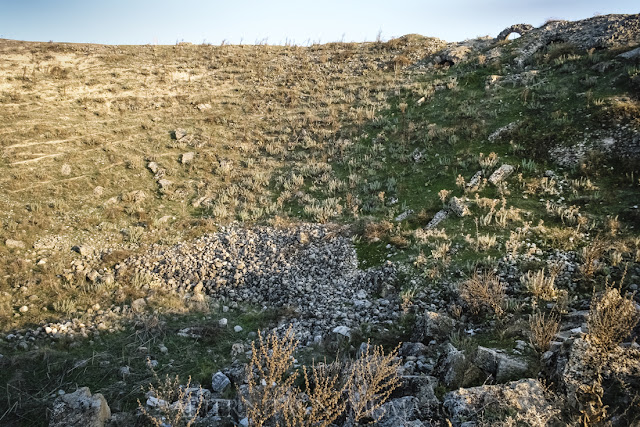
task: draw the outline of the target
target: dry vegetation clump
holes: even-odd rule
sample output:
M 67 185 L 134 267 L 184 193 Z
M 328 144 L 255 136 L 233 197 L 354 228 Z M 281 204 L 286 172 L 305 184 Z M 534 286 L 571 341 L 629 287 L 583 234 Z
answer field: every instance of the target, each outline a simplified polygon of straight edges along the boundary
M 581 252 L 582 264 L 580 267 L 580 271 L 585 277 L 590 278 L 600 269 L 601 265 L 600 260 L 609 246 L 608 242 L 600 238 L 596 238 L 588 245 L 582 248 Z
M 539 353 L 543 353 L 550 349 L 550 343 L 554 337 L 558 332 L 560 325 L 560 319 L 558 315 L 554 314 L 545 315 L 544 313 L 536 312 L 530 316 L 529 325 L 530 330 L 529 335 L 530 342 Z
M 195 422 L 204 402 L 204 394 L 201 386 L 196 388 L 191 386 L 191 378 L 189 377 L 186 385 L 182 385 L 178 376 L 171 378 L 167 375 L 164 379 L 160 379 L 155 371 L 153 371 L 154 378 L 157 386 L 151 384 L 146 395 L 155 400 L 155 411 L 149 411 L 138 399 L 138 406 L 142 414 L 156 427 L 160 427 L 168 425 L 178 427 L 191 427 Z
M 612 286 L 607 286 L 601 295 L 594 295 L 591 302 L 587 323 L 589 328 L 588 339 L 591 343 L 604 349 L 610 349 L 624 340 L 631 332 L 640 319 L 640 313 L 637 309 L 632 295 L 622 296 L 619 289 Z
M 544 270 L 540 270 L 534 273 L 530 271 L 526 274 L 521 276 L 520 280 L 524 287 L 536 298 L 549 301 L 554 300 L 558 297 L 558 290 L 555 285 L 555 280 L 556 278 L 554 274 L 546 275 Z
M 291 326 L 281 338 L 274 332 L 265 339 L 259 331 L 257 345 L 252 342 L 252 357 L 246 369 L 248 390 L 240 396 L 247 409 L 247 415 L 250 425 L 259 426 L 276 424 L 289 427 L 318 426 L 328 426 L 344 415 L 356 422 L 374 418 L 374 412 L 381 407 L 400 383 L 398 372 L 400 362 L 396 359 L 398 347 L 386 356 L 381 346 L 367 346 L 358 359 L 343 365 L 337 361 L 330 364 L 313 364 L 311 368 L 303 366 L 304 390 L 294 384 L 300 372 L 293 369 L 294 355 L 298 343 L 293 337 Z
M 459 292 L 462 299 L 471 309 L 476 314 L 485 308 L 498 316 L 502 316 L 505 312 L 504 308 L 505 302 L 505 290 L 503 285 L 497 275 L 493 272 L 481 272 L 475 271 L 472 277 L 459 285 Z

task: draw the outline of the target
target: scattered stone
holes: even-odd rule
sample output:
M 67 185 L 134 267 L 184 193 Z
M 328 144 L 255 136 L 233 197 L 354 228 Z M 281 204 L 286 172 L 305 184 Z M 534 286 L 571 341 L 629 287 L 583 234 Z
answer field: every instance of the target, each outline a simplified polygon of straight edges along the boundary
M 177 128 L 179 129 L 174 130 L 173 135 L 174 139 L 178 141 L 179 141 L 185 137 L 187 135 L 187 131 L 181 128 Z
M 158 347 L 159 351 L 163 354 L 168 354 L 168 348 L 162 343 L 158 345 Z
M 413 214 L 414 212 L 414 211 L 410 209 L 406 211 L 397 216 L 395 219 L 396 222 L 400 222 L 406 220 L 409 216 Z
M 331 331 L 335 334 L 336 334 L 349 338 L 350 338 L 351 334 L 351 329 L 346 326 L 342 325 L 336 327 Z
M 477 171 L 465 186 L 465 189 L 468 191 L 473 192 L 478 190 L 482 182 L 483 172 L 481 171 Z
M 11 239 L 7 239 L 5 240 L 5 244 L 8 248 L 17 249 L 24 249 L 26 244 L 22 241 Z
M 183 153 L 181 156 L 181 163 L 184 165 L 191 163 L 194 159 L 195 157 L 195 153 L 193 152 L 186 152 L 188 153 Z
M 417 319 L 413 334 L 412 339 L 416 341 L 423 341 L 433 339 L 439 340 L 448 336 L 453 330 L 456 324 L 455 320 L 445 314 L 429 311 L 427 311 Z
M 61 169 L 61 173 L 63 176 L 67 176 L 71 174 L 71 167 L 70 165 L 65 163 L 65 164 L 62 165 Z
M 100 186 L 96 186 L 93 191 L 93 195 L 96 196 L 100 196 L 102 195 L 104 191 L 104 187 Z
M 476 357 L 474 363 L 480 368 L 487 373 L 494 376 L 497 382 L 503 382 L 511 380 L 518 379 L 524 375 L 528 369 L 528 363 L 510 356 L 499 350 L 479 346 L 476 353 Z
M 211 104 L 207 103 L 202 103 L 204 104 L 199 104 L 195 107 L 200 111 L 204 111 L 212 108 Z
M 156 246 L 142 256 L 127 259 L 126 264 L 132 273 L 146 275 L 153 281 L 184 295 L 193 295 L 195 290 L 201 286 L 203 295 L 225 301 L 225 306 L 233 309 L 247 303 L 267 307 L 296 307 L 289 318 L 297 337 L 303 345 L 312 345 L 316 336 L 336 336 L 331 331 L 341 325 L 350 330 L 364 323 L 383 326 L 400 318 L 399 302 L 393 282 L 396 273 L 393 264 L 389 263 L 365 271 L 358 268 L 357 254 L 350 238 L 341 229 L 312 224 L 303 224 L 285 229 L 266 227 L 245 228 L 237 226 L 221 227 L 217 232 L 169 247 Z M 388 289 L 389 297 L 374 300 L 356 297 L 360 290 L 366 295 L 383 294 Z M 276 332 L 283 333 L 287 325 L 283 324 L 276 327 Z M 165 260 L 158 265 L 157 259 Z
M 449 214 L 449 210 L 441 210 L 435 214 L 431 221 L 426 225 L 425 229 L 429 230 L 434 228 L 438 226 L 441 222 L 447 218 Z
M 463 200 L 455 196 L 450 199 L 449 203 L 449 207 L 451 211 L 455 213 L 459 217 L 463 217 L 471 213 L 470 212 L 466 204 Z
M 91 255 L 93 251 L 91 248 L 85 245 L 76 245 L 71 248 L 71 250 L 78 253 L 82 256 L 87 257 Z
M 159 170 L 160 169 L 159 165 L 155 162 L 150 162 L 147 164 L 147 168 L 153 173 L 156 174 Z
M 238 325 L 234 326 L 234 332 L 238 333 L 243 331 L 243 330 L 242 326 Z
M 229 378 L 222 372 L 219 371 L 212 375 L 212 388 L 213 392 L 218 393 L 222 393 L 231 382 Z
M 500 138 L 501 138 L 509 134 L 514 130 L 516 129 L 519 124 L 519 120 L 514 122 L 510 123 L 496 130 L 488 136 L 488 141 L 493 142 Z
M 499 168 L 489 177 L 488 181 L 492 184 L 496 186 L 502 182 L 512 174 L 515 169 L 514 167 L 508 164 L 504 164 Z
M 165 179 L 161 179 L 157 181 L 159 186 L 162 191 L 166 191 L 169 190 L 173 183 L 172 181 Z
M 57 398 L 54 403 L 50 420 L 49 427 L 65 427 L 72 426 L 95 427 L 103 427 L 111 415 L 110 409 L 105 399 L 102 394 L 98 393 L 92 396 L 88 387 L 83 387 L 70 394 L 65 394 Z
M 24 305 L 20 307 L 19 310 L 20 313 L 26 313 L 29 309 L 29 307 L 25 305 Z
M 224 328 L 225 327 L 228 325 L 228 319 L 226 318 L 221 318 L 220 320 L 219 318 L 218 324 L 219 326 Z

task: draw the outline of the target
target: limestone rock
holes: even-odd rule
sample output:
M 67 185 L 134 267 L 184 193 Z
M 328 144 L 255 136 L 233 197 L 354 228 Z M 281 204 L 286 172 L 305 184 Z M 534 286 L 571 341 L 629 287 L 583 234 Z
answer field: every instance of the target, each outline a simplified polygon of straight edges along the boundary
M 351 331 L 349 327 L 342 325 L 336 327 L 331 331 L 335 334 L 343 336 L 349 338 L 351 335 Z
M 470 212 L 466 204 L 463 200 L 455 196 L 450 199 L 449 204 L 449 209 L 459 217 L 463 217 L 470 214 Z
M 399 355 L 403 357 L 414 356 L 419 356 L 424 354 L 427 352 L 428 348 L 426 345 L 420 342 L 404 342 L 399 350 Z
M 396 217 L 395 220 L 396 222 L 400 222 L 406 220 L 410 215 L 414 213 L 414 211 L 410 209 L 406 211 L 405 211 Z
M 157 162 L 150 162 L 147 164 L 147 168 L 153 173 L 156 174 L 160 168 Z
M 111 414 L 110 408 L 102 394 L 91 395 L 89 388 L 83 387 L 70 394 L 65 394 L 57 398 L 53 406 L 49 427 L 68 427 L 72 426 L 83 427 L 103 427 Z
M 512 174 L 515 169 L 514 167 L 508 164 L 504 164 L 499 168 L 490 176 L 488 180 L 491 184 L 496 185 L 500 184 L 502 182 L 506 179 Z
M 618 57 L 631 60 L 634 59 L 640 59 L 640 47 L 631 50 L 618 55 Z
M 546 396 L 545 390 L 538 380 L 531 379 L 522 380 L 500 385 L 486 385 L 449 392 L 444 397 L 443 405 L 450 415 L 454 425 L 461 425 L 462 422 L 475 420 L 482 416 L 485 410 L 491 409 L 492 413 L 498 411 L 507 413 L 513 412 L 528 419 L 525 414 L 537 414 L 545 419 L 539 424 L 531 424 L 541 427 L 552 421 L 556 412 L 552 403 Z
M 61 169 L 61 173 L 63 176 L 67 176 L 71 174 L 71 167 L 70 165 L 65 163 L 65 164 L 62 165 Z
M 463 352 L 458 350 L 452 345 L 448 343 L 445 350 L 445 357 L 443 365 L 443 380 L 446 386 L 453 388 L 461 386 L 464 381 L 464 376 L 467 369 L 468 363 Z
M 431 311 L 427 311 L 417 319 L 412 339 L 418 341 L 423 341 L 433 339 L 441 339 L 449 335 L 453 330 L 455 326 L 455 320 L 445 314 Z
M 181 163 L 184 165 L 191 163 L 194 159 L 195 157 L 195 153 L 193 152 L 186 152 L 188 153 L 183 153 L 181 156 Z
M 179 141 L 185 137 L 186 135 L 187 137 L 187 131 L 181 128 L 177 128 L 179 129 L 175 129 L 173 133 L 173 136 L 175 140 Z
M 26 244 L 22 241 L 11 239 L 7 239 L 5 240 L 5 244 L 8 248 L 19 249 L 24 249 Z
M 438 212 L 437 212 L 432 219 L 427 225 L 425 228 L 428 230 L 437 227 L 442 221 L 448 217 L 449 213 L 447 210 L 442 210 Z
M 506 136 L 512 132 L 517 128 L 520 123 L 519 121 L 515 121 L 508 124 L 497 129 L 488 136 L 488 141 L 493 142 L 501 138 Z
M 417 398 L 413 396 L 406 396 L 400 398 L 394 399 L 387 402 L 373 412 L 373 418 L 375 421 L 375 425 L 382 427 L 419 427 L 425 425 L 416 418 L 421 414 L 419 402 Z
M 475 358 L 474 363 L 485 372 L 494 376 L 497 382 L 502 382 L 515 379 L 522 376 L 528 369 L 527 363 L 512 356 L 510 356 L 499 350 L 479 346 Z
M 172 181 L 165 179 L 162 179 L 158 180 L 158 185 L 159 185 L 161 190 L 165 191 L 169 190 L 173 183 Z
M 212 390 L 216 393 L 221 393 L 229 386 L 231 382 L 229 378 L 222 372 L 218 371 L 212 377 Z
M 76 252 L 80 254 L 82 256 L 86 257 L 91 255 L 93 251 L 91 248 L 85 245 L 76 245 L 71 248 L 71 250 Z
M 535 28 L 531 25 L 527 24 L 516 24 L 507 28 L 497 35 L 496 40 L 505 40 L 510 34 L 515 33 L 519 34 L 521 36 L 529 32 Z

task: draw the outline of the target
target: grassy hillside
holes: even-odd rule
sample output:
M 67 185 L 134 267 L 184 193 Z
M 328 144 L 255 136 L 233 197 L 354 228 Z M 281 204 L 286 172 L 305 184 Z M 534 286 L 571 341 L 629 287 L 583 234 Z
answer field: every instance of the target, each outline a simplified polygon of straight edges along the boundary
M 145 367 L 148 354 L 158 361 L 161 372 L 206 383 L 213 372 L 233 362 L 232 343 L 252 339 L 254 331 L 288 323 L 288 308 L 241 304 L 228 311 L 230 300 L 189 298 L 166 287 L 152 288 L 134 262 L 154 245 L 165 247 L 214 232 L 234 221 L 246 226 L 264 224 L 286 228 L 303 221 L 346 225 L 363 270 L 392 260 L 397 270 L 394 298 L 402 309 L 401 320 L 385 329 L 363 328 L 347 342 L 305 349 L 301 359 L 353 352 L 366 337 L 390 347 L 411 339 L 414 323 L 426 309 L 446 313 L 462 325 L 445 340 L 470 350 L 480 345 L 512 349 L 517 341 L 530 341 L 533 315 L 559 315 L 587 309 L 593 295 L 615 281 L 622 291 L 635 291 L 640 283 L 640 158 L 637 141 L 640 132 L 639 61 L 616 56 L 635 46 L 588 51 L 566 43 L 552 43 L 530 56 L 521 68 L 514 62 L 526 37 L 511 41 L 480 40 L 465 59 L 450 66 L 433 58 L 447 43 L 414 34 L 385 42 L 290 46 L 110 46 L 0 41 L 0 212 L 0 320 L 2 357 L 0 418 L 12 425 L 45 424 L 41 414 L 59 390 L 82 384 L 104 394 L 113 411 L 131 411 L 152 377 Z M 73 320 L 87 324 L 87 338 L 44 332 L 43 327 Z M 472 286 L 488 271 L 507 283 L 496 295 L 479 296 Z M 465 208 L 463 217 L 452 213 L 435 227 L 427 227 L 437 213 L 455 203 Z M 505 163 L 514 169 L 506 180 L 492 184 L 487 178 Z M 542 370 L 538 354 L 531 348 L 526 353 L 533 378 Z M 215 326 L 221 316 L 244 329 L 239 335 Z M 204 330 L 199 341 L 175 333 L 196 325 Z M 145 307 L 123 314 L 139 298 L 146 298 Z M 15 339 L 39 327 L 39 337 Z M 109 323 L 94 332 L 88 324 Z M 129 366 L 132 374 L 123 375 L 120 366 Z M 552 280 L 535 282 L 536 273 Z M 161 343 L 168 351 L 153 350 Z

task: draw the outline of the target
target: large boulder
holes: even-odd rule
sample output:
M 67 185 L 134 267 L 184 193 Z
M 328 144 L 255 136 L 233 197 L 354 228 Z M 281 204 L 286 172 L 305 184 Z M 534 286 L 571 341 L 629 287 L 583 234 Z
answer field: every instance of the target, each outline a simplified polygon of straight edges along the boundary
M 83 387 L 70 394 L 62 395 L 55 400 L 52 411 L 49 427 L 69 427 L 73 426 L 82 427 L 103 427 L 111 415 L 110 409 L 105 399 L 102 394 L 98 393 L 92 396 L 88 387 Z

